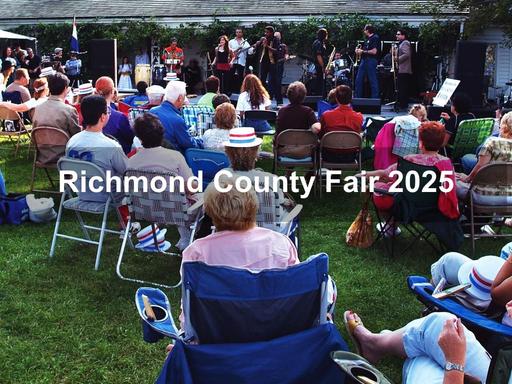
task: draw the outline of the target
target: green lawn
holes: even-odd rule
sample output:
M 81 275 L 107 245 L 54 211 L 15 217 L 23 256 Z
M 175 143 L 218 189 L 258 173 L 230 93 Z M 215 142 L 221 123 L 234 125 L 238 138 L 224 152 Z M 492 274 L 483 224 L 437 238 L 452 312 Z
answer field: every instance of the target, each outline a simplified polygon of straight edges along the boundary
M 122 281 L 114 274 L 121 239 L 111 236 L 107 237 L 99 272 L 93 270 L 95 251 L 93 247 L 64 240 L 59 240 L 55 259 L 49 260 L 48 256 L 54 223 L 42 224 L 25 223 L 21 227 L 0 225 L 0 383 L 152 383 L 156 377 L 165 357 L 165 340 L 155 344 L 147 344 L 142 340 L 139 320 L 134 303 L 134 294 L 138 285 Z M 354 194 L 345 194 L 338 190 L 321 198 L 313 197 L 301 202 L 304 206 L 302 216 L 302 258 L 324 251 L 330 256 L 330 271 L 338 287 L 336 324 L 346 338 L 341 315 L 346 308 L 358 311 L 371 330 L 394 329 L 419 316 L 422 307 L 408 291 L 405 280 L 408 274 L 428 274 L 430 264 L 440 257 L 424 244 L 420 243 L 406 255 L 389 259 L 380 245 L 367 251 L 346 247 L 344 234 L 360 208 L 360 197 Z M 4 174 L 9 192 L 29 192 L 31 161 L 27 159 L 27 145 L 15 159 L 12 145 L 5 141 L 0 141 L 0 169 Z M 173 282 L 178 280 L 179 260 L 129 251 L 126 271 L 164 282 Z M 398 383 L 401 378 L 401 360 L 389 359 L 377 366 Z M 497 254 L 502 245 L 499 241 L 479 241 L 478 254 Z M 168 293 L 175 315 L 179 304 L 179 291 Z M 64 226 L 70 230 L 77 229 L 72 220 L 66 220 Z M 47 187 L 42 172 L 37 187 Z M 462 252 L 469 252 L 470 241 L 466 240 Z M 176 240 L 177 233 L 173 233 L 169 236 L 172 243 Z M 268 169 L 268 163 L 258 164 Z

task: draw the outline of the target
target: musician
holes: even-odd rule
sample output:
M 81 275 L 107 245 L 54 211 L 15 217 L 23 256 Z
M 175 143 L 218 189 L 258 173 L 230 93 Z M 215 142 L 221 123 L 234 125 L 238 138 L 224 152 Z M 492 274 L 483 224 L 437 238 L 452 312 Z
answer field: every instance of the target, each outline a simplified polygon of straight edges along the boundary
M 169 46 L 164 49 L 164 53 L 162 55 L 162 59 L 166 67 L 168 72 L 172 72 L 177 74 L 180 79 L 182 78 L 182 73 L 181 69 L 183 65 L 185 57 L 182 49 L 178 47 L 178 41 L 176 38 L 172 38 Z M 178 63 L 174 64 L 169 60 L 178 60 Z
M 230 79 L 231 63 L 234 56 L 233 51 L 229 47 L 229 41 L 227 35 L 222 35 L 219 39 L 219 43 L 215 50 L 215 57 L 212 63 L 212 67 L 214 68 L 214 73 L 217 78 L 220 79 L 220 87 L 221 93 L 225 93 L 229 89 L 230 85 Z
M 334 58 L 331 72 L 334 78 L 334 82 L 336 86 L 342 84 L 346 85 L 350 85 L 348 79 L 348 75 L 350 71 L 349 66 L 349 60 L 347 55 L 341 52 L 336 52 Z
M 76 87 L 80 85 L 80 78 L 81 74 L 82 62 L 78 57 L 78 53 L 74 51 L 70 51 L 70 59 L 66 61 L 65 66 L 66 75 L 67 75 L 70 81 L 70 87 Z
M 402 29 L 398 29 L 396 33 L 396 38 L 398 42 L 398 50 L 397 54 L 398 60 L 398 75 L 397 79 L 398 91 L 398 100 L 400 109 L 405 111 L 408 107 L 408 102 L 410 90 L 410 84 L 412 76 L 412 63 L 411 65 L 412 54 L 411 45 L 407 37 L 406 31 Z
M 326 67 L 328 59 L 327 56 L 327 47 L 326 45 L 328 37 L 328 31 L 324 28 L 320 28 L 317 33 L 317 38 L 314 42 L 312 48 L 312 55 L 314 59 L 315 68 L 316 76 L 315 82 L 314 89 L 315 94 L 324 96 L 325 91 L 324 76 L 327 70 Z
M 379 85 L 377 75 L 377 69 L 378 59 L 380 52 L 380 37 L 376 34 L 373 25 L 367 24 L 364 28 L 363 32 L 364 32 L 366 39 L 362 48 L 356 48 L 356 55 L 361 55 L 361 62 L 359 66 L 355 84 L 355 98 L 363 98 L 364 80 L 367 76 L 371 89 L 371 98 L 379 98 Z
M 229 48 L 234 52 L 234 57 L 232 62 L 231 79 L 232 87 L 231 91 L 235 93 L 239 93 L 245 72 L 245 69 L 247 61 L 247 52 L 251 46 L 244 37 L 243 30 L 242 28 L 237 28 L 235 32 L 235 37 L 229 41 Z
M 144 49 L 140 48 L 139 50 L 138 48 L 137 54 L 135 57 L 135 65 L 149 65 L 150 63 L 150 59 L 146 49 Z
M 284 66 L 285 62 L 290 58 L 287 45 L 282 42 L 282 36 L 281 32 L 275 32 L 274 34 L 275 38 L 279 40 L 281 42 L 280 45 L 277 57 L 277 82 L 276 82 L 279 87 L 281 87 L 283 75 L 284 75 Z
M 255 44 L 252 47 L 258 51 L 260 79 L 265 87 L 269 92 L 271 96 L 275 97 L 277 104 L 280 105 L 283 103 L 283 98 L 280 89 L 280 84 L 278 84 L 277 69 L 277 62 L 281 43 L 280 40 L 274 37 L 274 28 L 268 25 L 265 29 L 265 35 Z M 272 87 L 268 86 L 268 82 L 272 82 Z

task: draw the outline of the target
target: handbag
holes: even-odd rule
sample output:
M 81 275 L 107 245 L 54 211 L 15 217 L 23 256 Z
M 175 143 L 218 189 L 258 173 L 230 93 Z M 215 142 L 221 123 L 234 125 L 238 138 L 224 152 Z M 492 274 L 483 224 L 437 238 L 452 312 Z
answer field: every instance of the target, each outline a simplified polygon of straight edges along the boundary
M 371 197 L 369 193 L 368 196 L 363 202 L 362 208 L 351 225 L 347 231 L 346 236 L 346 242 L 348 246 L 359 248 L 366 248 L 370 247 L 373 243 L 373 228 L 371 215 L 368 209 L 368 204 Z
M 28 220 L 29 216 L 29 210 L 26 199 L 25 195 L 21 194 L 16 194 L 12 193 L 4 196 L 0 196 L 0 224 L 8 224 L 19 225 Z

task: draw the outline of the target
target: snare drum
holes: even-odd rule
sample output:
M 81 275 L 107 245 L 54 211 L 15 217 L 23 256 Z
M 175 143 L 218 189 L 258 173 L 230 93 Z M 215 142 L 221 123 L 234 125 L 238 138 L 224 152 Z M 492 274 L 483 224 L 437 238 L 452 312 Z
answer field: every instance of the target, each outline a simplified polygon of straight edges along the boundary
M 150 85 L 151 79 L 151 66 L 148 64 L 137 64 L 135 68 L 135 82 L 136 84 L 141 81 L 143 81 Z

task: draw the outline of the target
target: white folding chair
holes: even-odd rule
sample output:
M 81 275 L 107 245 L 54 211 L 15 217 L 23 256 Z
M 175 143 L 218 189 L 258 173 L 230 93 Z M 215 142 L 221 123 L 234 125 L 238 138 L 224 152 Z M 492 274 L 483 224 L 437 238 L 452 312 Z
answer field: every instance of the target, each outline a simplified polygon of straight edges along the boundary
M 106 194 L 106 201 L 100 202 L 81 200 L 82 191 L 81 184 L 77 182 L 77 188 L 79 189 L 78 196 L 75 197 L 70 187 L 66 184 L 62 195 L 55 226 L 50 252 L 50 257 L 54 256 L 55 249 L 57 238 L 63 238 L 80 242 L 97 245 L 95 265 L 94 269 L 98 271 L 105 233 L 109 233 L 119 236 L 123 234 L 124 230 L 113 230 L 107 228 L 107 221 L 110 210 L 115 209 L 120 220 L 119 212 L 115 208 L 114 197 L 113 193 Z M 60 172 L 65 171 L 71 171 L 76 173 L 80 179 L 83 171 L 87 186 L 91 177 L 98 177 L 105 181 L 105 171 L 92 162 L 63 157 L 57 162 L 57 167 Z M 83 238 L 59 233 L 59 229 L 61 222 L 64 209 L 74 211 L 84 236 Z M 82 217 L 81 213 L 88 213 L 102 216 L 102 222 L 100 227 L 86 225 Z M 97 241 L 92 239 L 88 230 L 99 231 L 99 238 Z M 123 221 L 119 220 L 122 225 Z
M 157 177 L 161 180 L 162 176 L 167 182 L 177 174 L 144 170 L 128 169 L 125 173 L 125 179 L 130 178 L 127 201 L 129 209 L 129 217 L 122 243 L 116 269 L 117 274 L 121 279 L 142 284 L 149 284 L 166 288 L 175 288 L 180 286 L 181 280 L 176 284 L 171 286 L 153 282 L 123 276 L 121 269 L 126 243 L 130 236 L 129 231 L 132 221 L 146 221 L 154 224 L 181 226 L 190 228 L 190 236 L 187 246 L 192 242 L 202 217 L 202 199 L 191 205 L 190 204 L 185 193 L 180 193 L 176 184 L 173 192 L 170 191 L 170 185 L 161 193 L 153 192 L 148 186 L 152 185 L 152 179 Z M 165 252 L 158 247 L 156 236 L 153 235 L 154 244 L 157 251 L 168 255 L 179 256 L 177 253 Z M 154 184 L 157 190 L 162 186 L 162 181 L 157 181 Z

